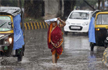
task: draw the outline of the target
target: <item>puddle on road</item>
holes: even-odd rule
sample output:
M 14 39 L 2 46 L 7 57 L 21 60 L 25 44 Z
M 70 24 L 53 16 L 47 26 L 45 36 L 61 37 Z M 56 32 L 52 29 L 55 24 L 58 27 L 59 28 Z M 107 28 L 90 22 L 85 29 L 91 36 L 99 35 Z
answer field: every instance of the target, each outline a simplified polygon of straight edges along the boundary
M 30 63 L 29 59 L 28 59 L 24 57 L 22 61 L 19 63 Z
M 72 36 L 68 37 L 69 36 L 65 37 L 64 38 L 64 53 L 60 56 L 60 60 L 58 62 L 56 66 L 52 65 L 51 58 L 53 57 L 49 56 L 49 54 L 46 55 L 47 58 L 46 58 L 43 56 L 34 55 L 35 56 L 31 55 L 32 56 L 35 58 L 29 59 L 25 57 L 23 59 L 21 63 L 14 62 L 10 62 L 11 59 L 8 61 L 5 61 L 11 64 L 6 64 L 5 66 L 5 64 L 0 67 L 0 70 L 97 70 L 96 67 L 97 63 L 98 65 L 97 60 L 97 58 L 101 58 L 100 54 L 101 52 L 97 50 L 94 54 L 90 54 L 90 49 L 88 39 L 87 37 L 77 37 L 79 36 L 75 37 L 76 36 L 70 37 Z M 40 52 L 38 51 L 37 51 L 38 53 Z M 99 63 L 101 63 L 100 61 Z M 98 56 L 100 57 L 97 57 Z
M 27 67 L 28 67 L 30 62 L 26 57 L 24 57 L 21 62 L 17 62 L 17 60 L 13 60 L 14 58 L 5 58 L 5 59 L 3 59 L 3 61 L 2 60 L 0 65 L 0 70 L 29 70 Z M 9 60 L 8 60 L 9 59 Z M 13 61 L 12 60 L 13 60 Z M 30 70 L 31 70 L 31 69 Z
M 90 70 L 96 70 L 95 66 L 96 68 L 96 62 L 95 64 L 96 60 L 96 55 L 95 57 L 94 53 L 90 53 L 90 56 L 88 58 L 88 64 L 89 62 L 88 67 Z
M 25 68 L 19 67 L 9 67 L 3 66 L 5 67 L 0 67 L 0 70 L 27 70 Z
M 44 67 L 48 70 L 64 70 L 66 67 L 71 67 L 71 65 L 64 63 L 57 63 L 57 65 L 53 65 L 53 63 L 52 62 L 48 63 L 42 62 L 44 63 L 39 64 L 39 65 Z M 68 68 L 66 69 L 69 70 Z
M 90 49 L 89 44 L 88 38 L 86 37 L 74 37 L 66 36 L 68 37 L 64 37 L 64 48 L 67 50 L 71 49 L 72 50 L 80 49 L 81 50 L 89 50 Z
M 24 56 L 21 62 L 19 62 L 16 60 L 14 60 L 18 58 L 13 58 L 9 57 L 11 58 L 7 57 L 9 58 L 4 58 L 1 62 L 1 66 L 21 66 L 23 64 L 27 64 L 31 62 L 25 57 Z

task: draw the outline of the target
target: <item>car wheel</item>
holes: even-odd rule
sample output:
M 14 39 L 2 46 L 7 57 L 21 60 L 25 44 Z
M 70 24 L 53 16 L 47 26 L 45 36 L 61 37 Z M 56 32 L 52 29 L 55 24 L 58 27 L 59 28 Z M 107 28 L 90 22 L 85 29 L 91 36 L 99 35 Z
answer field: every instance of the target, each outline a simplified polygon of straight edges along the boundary
M 87 37 L 88 36 L 88 32 L 86 32 Z
M 75 35 L 75 32 L 72 32 L 72 35 Z
M 68 32 L 64 32 L 65 35 L 68 35 Z
M 12 46 L 7 46 L 7 51 L 5 48 L 4 51 L 4 55 L 8 57 L 11 56 L 12 50 Z
M 90 43 L 91 51 L 94 51 L 94 43 Z
M 108 46 L 108 45 L 106 43 L 104 44 L 105 50 Z
M 105 46 L 105 50 L 107 47 L 108 46 Z

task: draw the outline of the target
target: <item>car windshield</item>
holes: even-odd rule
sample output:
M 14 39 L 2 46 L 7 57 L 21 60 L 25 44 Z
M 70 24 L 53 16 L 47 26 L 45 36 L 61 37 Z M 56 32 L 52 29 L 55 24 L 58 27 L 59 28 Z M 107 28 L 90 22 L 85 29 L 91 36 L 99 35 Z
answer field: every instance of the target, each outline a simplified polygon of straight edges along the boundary
M 12 19 L 8 16 L 0 16 L 0 31 L 8 31 L 12 29 L 11 20 Z
M 71 19 L 83 19 L 87 20 L 89 17 L 89 13 L 81 12 L 74 12 L 68 17 Z
M 108 14 L 99 14 L 97 18 L 97 23 L 96 24 L 108 25 Z

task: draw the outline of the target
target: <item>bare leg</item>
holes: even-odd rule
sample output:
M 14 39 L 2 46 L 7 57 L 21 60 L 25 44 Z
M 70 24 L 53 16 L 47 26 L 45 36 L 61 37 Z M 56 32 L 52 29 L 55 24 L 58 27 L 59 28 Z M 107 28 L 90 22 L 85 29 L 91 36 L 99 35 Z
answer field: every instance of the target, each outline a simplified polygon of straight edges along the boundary
M 55 63 L 56 62 L 55 59 L 56 59 L 55 55 L 52 55 L 52 62 Z

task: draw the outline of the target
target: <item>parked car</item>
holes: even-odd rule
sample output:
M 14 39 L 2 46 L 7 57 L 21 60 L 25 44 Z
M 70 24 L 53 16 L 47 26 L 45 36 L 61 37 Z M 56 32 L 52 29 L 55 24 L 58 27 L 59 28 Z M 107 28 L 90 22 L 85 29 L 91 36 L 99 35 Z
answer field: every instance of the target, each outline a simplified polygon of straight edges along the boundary
M 90 20 L 91 20 L 92 12 L 93 11 L 79 10 L 73 10 L 69 15 L 66 21 L 66 26 L 64 28 L 64 33 L 67 35 L 68 32 L 88 32 Z

